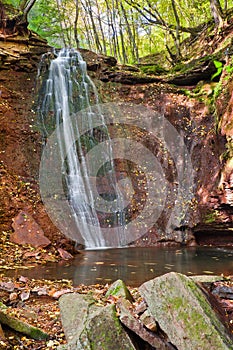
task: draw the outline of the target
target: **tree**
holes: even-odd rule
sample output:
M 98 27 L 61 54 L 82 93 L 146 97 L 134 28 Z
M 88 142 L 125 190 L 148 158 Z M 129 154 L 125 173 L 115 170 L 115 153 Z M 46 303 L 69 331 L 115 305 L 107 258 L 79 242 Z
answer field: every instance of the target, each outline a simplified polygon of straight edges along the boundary
M 210 7 L 212 15 L 214 19 L 215 25 L 221 27 L 223 25 L 224 17 L 223 11 L 220 4 L 219 0 L 210 0 Z M 227 4 L 225 1 L 225 6 L 226 8 Z
M 28 31 L 27 26 L 28 28 L 28 15 L 30 11 L 35 4 L 37 0 L 21 0 L 18 6 L 13 6 L 9 1 L 3 0 L 4 1 L 0 1 L 0 29 L 4 35 L 10 35 L 16 33 L 23 34 Z
M 121 63 L 131 63 L 140 62 L 140 57 L 160 52 L 170 63 L 175 63 L 181 59 L 184 52 L 182 44 L 190 36 L 195 40 L 204 28 L 211 25 L 222 26 L 233 6 L 233 0 L 170 0 L 164 1 L 156 0 L 29 0 L 0 0 L 0 8 L 1 30 L 4 35 L 27 32 L 27 28 L 37 33 L 48 41 L 49 45 L 56 47 L 70 46 L 87 48 L 101 54 L 114 55 Z

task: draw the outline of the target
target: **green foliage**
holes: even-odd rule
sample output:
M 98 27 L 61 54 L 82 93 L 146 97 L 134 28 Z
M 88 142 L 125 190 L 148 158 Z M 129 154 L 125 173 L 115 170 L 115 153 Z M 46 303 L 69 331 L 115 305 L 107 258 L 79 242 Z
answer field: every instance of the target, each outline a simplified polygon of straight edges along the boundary
M 59 47 L 63 46 L 60 36 L 61 31 L 58 11 L 55 2 L 49 2 L 45 0 L 39 0 L 35 5 L 29 15 L 29 29 L 30 29 L 38 33 L 41 37 L 46 39 L 50 45 L 55 47 Z
M 214 78 L 219 76 L 220 75 L 221 75 L 223 68 L 223 63 L 219 61 L 215 60 L 213 62 L 217 70 L 211 77 L 211 80 L 215 79 Z
M 206 224 L 210 224 L 216 222 L 216 221 L 218 218 L 218 212 L 214 210 L 211 212 L 207 213 L 204 219 L 204 223 Z
M 190 31 L 185 29 L 195 28 L 212 19 L 209 0 L 196 0 L 166 1 L 150 0 L 146 1 L 142 0 L 135 1 L 131 0 L 67 0 L 57 1 L 37 0 L 29 13 L 29 28 L 48 40 L 49 44 L 56 47 L 71 46 L 77 46 L 77 38 L 80 47 L 87 48 L 100 53 L 115 56 L 121 63 L 139 63 L 141 57 L 157 53 L 167 52 L 162 63 L 164 67 L 169 61 L 178 59 L 182 56 L 181 47 L 181 42 L 190 36 Z M 13 5 L 18 11 L 23 0 L 1 0 L 5 4 Z M 213 75 L 213 79 L 221 74 L 221 67 L 216 66 L 217 72 Z M 227 5 L 228 9 L 233 6 L 233 0 L 228 0 Z M 226 6 L 225 1 L 221 0 L 222 7 Z M 154 73 L 148 68 L 149 73 Z
M 16 8 L 19 8 L 20 0 L 3 0 L 1 1 L 4 5 L 7 4 L 5 5 L 10 5 Z
M 228 64 L 225 68 L 227 73 L 229 74 L 233 73 L 233 66 L 229 65 Z

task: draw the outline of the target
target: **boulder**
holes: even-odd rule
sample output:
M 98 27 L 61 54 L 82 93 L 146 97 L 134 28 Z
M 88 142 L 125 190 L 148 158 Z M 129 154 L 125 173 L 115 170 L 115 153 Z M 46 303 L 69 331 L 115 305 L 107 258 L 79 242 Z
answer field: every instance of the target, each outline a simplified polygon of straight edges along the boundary
M 211 283 L 224 280 L 225 279 L 221 276 L 215 275 L 197 275 L 193 276 L 190 276 L 190 277 L 194 282 L 199 283 Z
M 120 317 L 119 317 L 122 324 L 123 324 L 129 329 L 136 334 L 144 341 L 152 346 L 156 349 L 164 350 L 175 349 L 166 339 L 161 339 L 157 333 L 156 335 L 153 331 L 149 331 L 139 319 L 135 318 L 131 310 L 132 309 L 132 305 L 129 301 L 122 298 L 118 300 L 117 305 L 119 309 L 120 313 Z
M 122 280 L 118 279 L 120 280 L 115 281 L 110 287 L 106 293 L 106 295 L 107 297 L 111 295 L 117 297 L 122 297 L 132 302 L 133 300 L 133 298 L 131 294 L 127 288 L 125 284 Z
M 45 236 L 43 231 L 41 228 L 30 214 L 25 211 L 21 211 L 13 220 L 13 222 L 12 226 L 14 230 L 10 237 L 11 241 L 17 244 L 29 244 L 36 248 L 41 247 L 45 247 L 49 245 L 51 243 L 49 239 Z
M 32 326 L 27 323 L 20 320 L 15 316 L 14 315 L 9 313 L 9 309 L 7 306 L 0 302 L 0 323 L 8 326 L 16 331 L 26 335 L 34 339 L 41 340 L 50 338 L 49 337 L 49 335 L 40 329 L 36 327 Z
M 144 283 L 139 289 L 147 304 L 150 312 L 155 318 L 163 332 L 167 335 L 171 343 L 180 350 L 198 350 L 203 349 L 220 350 L 233 348 L 233 343 L 227 333 L 226 329 L 220 321 L 202 292 L 192 279 L 176 272 L 172 272 Z
M 63 328 L 68 342 L 66 349 L 71 350 L 89 350 L 93 349 L 98 350 L 136 350 L 131 340 L 121 325 L 116 313 L 115 305 L 111 304 L 103 307 L 96 306 L 93 299 L 88 296 L 84 296 L 80 294 L 72 293 L 74 294 L 64 294 L 59 300 Z

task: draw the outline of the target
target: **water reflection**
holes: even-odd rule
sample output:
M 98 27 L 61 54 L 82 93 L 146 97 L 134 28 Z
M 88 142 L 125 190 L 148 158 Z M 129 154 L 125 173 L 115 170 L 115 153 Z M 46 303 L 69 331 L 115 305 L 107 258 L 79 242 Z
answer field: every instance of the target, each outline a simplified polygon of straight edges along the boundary
M 172 271 L 180 272 L 188 275 L 207 274 L 216 274 L 233 275 L 233 250 L 224 248 L 196 247 L 184 248 L 180 249 L 174 248 L 156 248 L 132 248 L 85 251 L 72 261 L 61 264 L 50 263 L 42 267 L 38 267 L 28 270 L 22 270 L 8 271 L 7 275 L 11 277 L 16 277 L 22 275 L 32 278 L 41 279 L 72 279 L 74 285 L 83 284 L 89 285 L 98 283 L 103 284 L 112 282 L 119 278 L 125 281 L 127 285 L 138 286 L 147 280 L 151 279 L 162 274 Z

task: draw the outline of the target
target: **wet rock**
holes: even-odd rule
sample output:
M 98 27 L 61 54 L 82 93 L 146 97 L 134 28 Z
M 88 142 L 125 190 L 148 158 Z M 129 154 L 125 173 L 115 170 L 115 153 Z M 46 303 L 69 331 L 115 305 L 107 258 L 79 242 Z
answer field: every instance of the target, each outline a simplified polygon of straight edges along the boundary
M 41 340 L 50 338 L 49 337 L 49 335 L 40 329 L 32 326 L 20 320 L 12 315 L 11 316 L 8 312 L 8 307 L 4 305 L 4 304 L 0 302 L 0 323 L 4 324 L 17 331 L 30 337 L 34 339 Z
M 197 225 L 194 229 L 194 234 L 197 244 L 202 246 L 209 245 L 213 245 L 213 244 L 219 247 L 223 246 L 224 247 L 228 246 L 232 246 L 233 235 L 232 226 L 233 226 L 231 222 L 228 222 L 224 223 L 219 223 L 201 224 Z
M 48 246 L 51 242 L 50 241 L 47 237 L 46 238 L 43 231 L 41 228 L 30 214 L 24 211 L 22 211 L 13 219 L 13 222 L 12 226 L 14 230 L 10 237 L 11 242 L 13 242 L 17 244 L 29 244 L 36 248 L 40 247 L 44 247 Z
M 61 297 L 59 301 L 61 312 L 61 317 L 64 331 L 68 342 L 67 349 L 70 350 L 77 350 L 75 349 L 86 350 L 92 349 L 99 350 L 113 350 L 117 349 L 122 350 L 134 350 L 135 348 L 129 337 L 121 325 L 116 313 L 115 305 L 108 305 L 104 307 L 100 307 L 95 305 L 93 300 L 89 297 L 78 294 L 66 294 Z
M 59 248 L 57 249 L 60 255 L 63 260 L 68 260 L 73 259 L 73 257 L 70 253 L 65 250 L 61 248 Z
M 155 318 L 163 332 L 167 335 L 172 344 L 180 350 L 188 350 L 209 349 L 213 350 L 228 349 L 232 348 L 233 344 L 224 327 L 212 309 L 209 303 L 199 288 L 192 279 L 178 273 L 172 272 L 144 283 L 139 289 L 147 304 L 150 312 Z
M 123 281 L 119 279 L 120 280 L 115 281 L 110 287 L 106 293 L 106 296 L 110 296 L 110 295 L 118 297 L 122 297 L 130 301 L 133 301 L 133 298 L 126 286 L 124 282 Z

